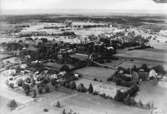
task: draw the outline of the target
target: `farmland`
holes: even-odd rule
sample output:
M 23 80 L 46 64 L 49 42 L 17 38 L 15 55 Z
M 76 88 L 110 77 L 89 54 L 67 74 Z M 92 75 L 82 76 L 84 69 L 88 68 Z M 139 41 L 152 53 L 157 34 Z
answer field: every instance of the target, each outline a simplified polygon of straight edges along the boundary
M 151 110 L 144 107 L 146 103 L 154 103 L 155 107 L 166 113 L 167 111 L 165 107 L 166 103 L 166 82 L 165 78 L 160 80 L 157 85 L 152 85 L 151 82 L 150 77 L 146 77 L 146 80 L 133 80 L 132 71 L 133 69 L 137 74 L 141 70 L 148 74 L 156 66 L 162 68 L 162 74 L 157 71 L 157 74 L 162 75 L 166 78 L 166 73 L 163 68 L 167 69 L 167 63 L 166 59 L 167 55 L 165 34 L 164 30 L 166 24 L 163 17 L 150 17 L 144 16 L 140 17 L 122 16 L 91 17 L 82 15 L 83 16 L 78 16 L 46 15 L 28 15 L 26 16 L 5 16 L 1 18 L 2 28 L 0 26 L 0 39 L 1 48 L 0 58 L 2 65 L 0 75 L 0 82 L 1 86 L 0 91 L 0 110 L 6 114 L 34 114 L 38 113 L 42 114 L 47 112 L 51 114 L 61 114 L 64 109 L 69 112 L 71 110 L 74 112 L 81 114 L 108 114 L 118 114 L 122 113 L 127 114 L 149 114 Z M 126 104 L 125 99 L 121 101 L 114 100 L 119 90 L 128 93 L 134 85 L 139 85 L 139 90 L 136 95 L 131 98 L 135 100 L 135 105 L 130 105 Z M 131 86 L 118 85 L 117 80 L 113 82 L 113 76 L 120 73 L 123 69 L 127 81 L 130 77 L 130 82 Z M 13 99 L 17 101 L 19 105 L 15 110 L 9 110 L 6 104 Z M 20 88 L 17 81 L 11 80 L 18 77 L 21 78 L 22 82 Z M 94 91 L 91 93 L 89 89 L 91 84 Z M 143 102 L 143 107 L 138 105 L 140 100 Z M 58 101 L 60 102 L 61 106 L 56 106 Z M 31 78 L 35 82 L 31 83 Z M 15 88 L 11 84 L 16 85 Z M 120 67 L 122 70 L 118 71 Z M 43 81 L 37 80 L 38 78 Z M 71 82 L 73 85 L 71 88 Z

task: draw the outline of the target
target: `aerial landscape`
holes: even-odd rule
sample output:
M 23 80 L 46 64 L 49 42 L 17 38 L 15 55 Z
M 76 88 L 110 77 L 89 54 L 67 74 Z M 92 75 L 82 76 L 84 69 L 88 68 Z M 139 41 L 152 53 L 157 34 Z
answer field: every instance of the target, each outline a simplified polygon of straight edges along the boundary
M 81 10 L 67 9 L 65 10 L 58 10 L 57 13 L 45 13 L 25 13 L 11 14 L 5 13 L 0 16 L 0 113 L 5 114 L 78 114 L 146 114 L 167 114 L 167 76 L 167 15 L 162 13 L 157 13 L 144 12 L 140 13 L 128 12 L 113 12 L 97 10 Z M 161 1 L 165 4 L 165 0 Z M 161 2 L 155 0 L 154 2 Z M 9 12 L 11 9 L 5 11 Z

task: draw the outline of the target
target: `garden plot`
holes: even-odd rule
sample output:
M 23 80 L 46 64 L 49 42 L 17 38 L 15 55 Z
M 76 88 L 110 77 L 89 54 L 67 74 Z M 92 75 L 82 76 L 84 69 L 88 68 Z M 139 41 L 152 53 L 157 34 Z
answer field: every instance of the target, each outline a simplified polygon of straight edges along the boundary
M 84 78 L 92 80 L 96 78 L 96 79 L 104 81 L 106 81 L 108 77 L 109 77 L 116 71 L 114 70 L 105 68 L 95 67 L 87 67 L 74 71 L 82 75 L 83 77 Z
M 113 96 L 114 98 L 117 92 L 117 90 L 121 89 L 125 91 L 129 88 L 125 87 L 117 86 L 113 83 L 110 83 L 108 84 L 100 82 L 90 80 L 86 79 L 81 79 L 77 81 L 76 82 L 77 86 L 82 83 L 86 88 L 89 88 L 89 85 L 92 84 L 94 89 L 94 91 L 96 91 L 100 94 L 106 94 L 106 96 L 109 96 L 113 98 Z

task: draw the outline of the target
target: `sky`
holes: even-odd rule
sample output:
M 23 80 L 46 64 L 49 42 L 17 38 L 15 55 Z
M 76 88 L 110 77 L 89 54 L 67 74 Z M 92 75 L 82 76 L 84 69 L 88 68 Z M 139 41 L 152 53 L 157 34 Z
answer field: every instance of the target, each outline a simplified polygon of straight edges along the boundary
M 103 10 L 129 12 L 134 12 L 139 11 L 145 13 L 143 12 L 152 13 L 156 13 L 167 14 L 167 3 L 157 3 L 154 1 L 162 1 L 160 0 L 0 0 L 0 7 L 1 13 L 18 13 L 16 12 L 25 13 L 34 13 L 32 12 L 40 13 L 45 12 L 56 13 L 57 9 L 66 10 L 72 9 L 75 10 L 79 9 L 83 9 L 90 10 L 88 9 L 95 10 Z M 163 1 L 165 0 L 161 0 Z

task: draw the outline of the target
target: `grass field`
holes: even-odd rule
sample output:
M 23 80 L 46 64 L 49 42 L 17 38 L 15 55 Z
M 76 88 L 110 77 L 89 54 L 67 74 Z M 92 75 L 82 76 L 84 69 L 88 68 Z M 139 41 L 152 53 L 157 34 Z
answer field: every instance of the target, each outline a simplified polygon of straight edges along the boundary
M 163 112 L 159 114 L 166 114 L 167 110 L 166 108 L 167 102 L 166 98 L 167 94 L 167 85 L 166 81 L 160 81 L 158 85 L 153 85 L 149 82 L 145 82 L 141 85 L 140 90 L 136 98 L 138 101 L 139 99 L 143 101 L 141 102 L 147 103 L 149 102 L 154 104 L 155 108 L 157 108 L 161 110 Z
M 126 68 L 132 68 L 134 64 L 135 65 L 137 66 L 135 67 L 140 67 L 144 64 L 147 64 L 149 66 L 147 67 L 152 67 L 158 65 L 162 65 L 165 63 L 156 62 L 155 60 L 155 62 L 144 60 L 138 60 L 134 59 L 133 61 L 125 61 L 121 64 L 119 66 Z
M 99 80 L 106 81 L 108 77 L 110 77 L 115 71 L 111 69 L 102 68 L 98 67 L 87 67 L 74 71 L 81 74 L 82 76 L 83 74 L 83 78 L 90 79 L 91 80 L 95 79 L 95 78 Z
M 10 100 L 6 98 L 0 96 L 0 112 L 4 112 L 2 113 L 5 114 L 11 113 L 10 109 L 7 107 L 7 103 L 8 104 Z
M 81 114 L 85 114 L 86 111 L 86 114 L 122 114 L 120 113 L 127 114 L 148 114 L 148 111 L 140 109 L 134 107 L 130 107 L 119 103 L 112 100 L 102 98 L 99 96 L 94 96 L 89 94 L 85 94 L 79 93 L 79 94 L 63 101 L 64 104 L 68 104 L 67 106 L 74 110 L 75 111 L 80 113 Z
M 106 95 L 111 97 L 114 98 L 117 92 L 117 90 L 121 89 L 125 90 L 129 89 L 126 87 L 114 85 L 116 84 L 111 82 L 112 83 L 104 83 L 90 80 L 86 79 L 81 79 L 77 81 L 76 82 L 77 86 L 78 85 L 82 83 L 88 90 L 90 84 L 92 84 L 95 91 L 96 91 L 101 94 L 106 94 Z
M 167 62 L 167 58 L 166 60 L 167 56 L 167 53 L 163 51 L 158 51 L 158 52 L 146 50 L 134 50 L 130 51 L 125 51 L 124 53 L 120 53 L 116 54 L 116 56 L 126 58 L 133 58 L 146 60 L 157 61 L 163 62 Z
M 80 114 L 89 114 L 122 114 L 120 113 L 129 114 L 148 114 L 148 111 L 133 107 L 130 107 L 119 103 L 112 100 L 108 100 L 100 97 L 101 96 L 95 96 L 88 94 L 75 92 L 68 89 L 66 89 L 62 88 L 54 92 L 42 95 L 36 102 L 31 102 L 15 110 L 10 113 L 4 113 L 7 114 L 48 114 L 62 114 L 63 109 L 66 109 L 66 111 L 72 110 Z M 61 108 L 58 108 L 54 105 L 56 105 L 57 101 L 59 101 L 61 105 Z M 44 108 L 48 109 L 48 112 L 44 112 L 43 109 L 46 109 Z

